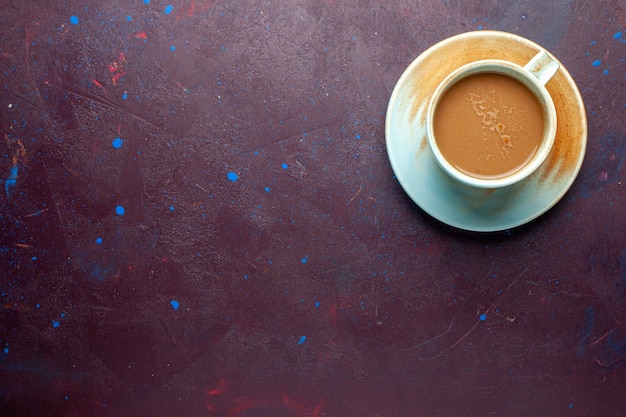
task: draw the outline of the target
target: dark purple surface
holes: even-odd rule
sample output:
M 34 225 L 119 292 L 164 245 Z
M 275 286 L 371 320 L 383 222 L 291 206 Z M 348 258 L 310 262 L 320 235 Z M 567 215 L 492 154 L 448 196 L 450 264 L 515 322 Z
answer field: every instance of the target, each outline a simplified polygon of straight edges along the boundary
M 0 337 L 0 416 L 423 416 L 626 416 L 626 240 L 625 17 L 623 1 L 512 1 L 490 2 L 432 1 L 210 1 L 206 0 L 60 1 L 5 1 L 0 14 L 0 74 L 1 284 Z M 407 65 L 428 47 L 451 35 L 484 28 L 515 32 L 544 46 L 561 60 L 579 85 L 590 123 L 586 161 L 573 187 L 556 207 L 530 225 L 505 233 L 478 235 L 454 230 L 428 217 L 409 200 L 393 176 L 385 150 L 384 117 L 391 90 Z

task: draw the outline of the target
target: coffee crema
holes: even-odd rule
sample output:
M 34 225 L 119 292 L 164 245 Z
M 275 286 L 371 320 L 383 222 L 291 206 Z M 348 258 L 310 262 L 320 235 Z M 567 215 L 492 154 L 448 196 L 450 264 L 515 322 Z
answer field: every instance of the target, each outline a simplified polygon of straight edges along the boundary
M 443 95 L 436 106 L 433 122 L 433 130 L 436 143 L 441 153 L 450 164 L 463 173 L 478 178 L 501 178 L 512 174 L 522 168 L 535 154 L 542 140 L 544 132 L 544 116 L 541 105 L 533 93 L 522 83 L 505 75 L 494 73 L 480 73 L 465 77 L 451 86 Z

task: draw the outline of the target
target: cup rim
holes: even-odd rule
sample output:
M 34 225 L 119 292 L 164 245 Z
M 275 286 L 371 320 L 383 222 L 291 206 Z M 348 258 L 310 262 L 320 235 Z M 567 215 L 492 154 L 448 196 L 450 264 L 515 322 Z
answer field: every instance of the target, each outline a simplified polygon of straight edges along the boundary
M 500 188 L 512 185 L 521 181 L 533 173 L 543 164 L 551 150 L 555 139 L 557 122 L 555 105 L 550 94 L 544 85 L 527 69 L 513 62 L 496 59 L 485 59 L 476 61 L 463 65 L 452 72 L 438 85 L 430 99 L 427 111 L 427 119 L 426 123 L 428 144 L 439 166 L 449 175 L 461 183 L 477 188 Z M 481 73 L 494 73 L 508 76 L 522 83 L 536 96 L 544 114 L 544 133 L 540 145 L 532 158 L 522 167 L 509 175 L 493 178 L 478 178 L 460 171 L 447 161 L 437 145 L 434 133 L 433 123 L 436 107 L 443 96 L 451 87 L 464 78 Z

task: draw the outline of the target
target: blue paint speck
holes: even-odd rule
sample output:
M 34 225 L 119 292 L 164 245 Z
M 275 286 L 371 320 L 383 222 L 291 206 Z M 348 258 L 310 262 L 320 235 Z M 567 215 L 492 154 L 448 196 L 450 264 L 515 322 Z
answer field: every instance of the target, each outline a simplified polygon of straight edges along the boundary
M 7 347 L 5 347 L 3 351 L 6 355 L 7 354 L 9 353 L 9 348 Z
M 31 259 L 34 261 L 38 260 L 37 259 L 36 255 L 35 257 L 34 255 Z
M 306 263 L 308 262 L 308 256 L 306 256 L 301 259 L 301 263 L 305 264 Z
M 239 179 L 239 175 L 236 173 L 232 171 L 231 171 L 227 173 L 227 177 L 230 181 L 235 182 Z
M 74 15 L 73 14 L 70 18 L 70 23 L 74 25 L 77 25 L 79 22 L 79 20 L 78 16 Z
M 270 187 L 265 187 L 265 192 L 269 193 L 271 191 Z
M 244 275 L 243 278 L 244 280 L 248 280 L 249 276 L 248 275 Z
M 38 310 L 41 306 L 38 302 L 35 307 L 36 307 Z
M 166 6 L 164 11 L 166 15 L 167 14 L 170 14 L 172 12 L 173 8 L 172 4 L 170 4 Z
M 122 95 L 122 99 L 125 100 L 128 98 L 128 94 L 127 93 L 123 93 Z
M 315 307 L 318 308 L 320 307 L 320 302 L 318 301 L 315 303 Z
M 143 0 L 144 4 L 147 4 L 145 5 L 150 4 L 150 0 Z
M 99 245 L 103 243 L 103 238 L 101 237 L 97 237 L 95 241 L 97 245 L 98 244 Z
M 620 39 L 622 37 L 622 33 L 623 32 L 619 31 L 617 32 L 612 36 L 616 39 Z
M 54 328 L 58 328 L 60 326 L 60 322 L 56 320 L 52 320 L 52 327 Z
M 179 308 L 179 302 L 176 300 L 172 300 L 171 299 L 170 304 L 174 310 L 178 310 Z
M 69 400 L 69 396 L 67 394 L 64 398 L 66 401 Z
M 125 212 L 125 208 L 123 206 L 119 205 L 118 205 L 115 210 L 116 214 L 120 216 L 124 216 Z
M 485 321 L 487 319 L 487 315 L 485 314 L 481 314 L 479 318 L 481 321 Z
M 303 335 L 304 336 L 301 336 L 298 342 L 299 345 L 301 345 L 306 342 L 307 337 Z
M 170 211 L 174 211 L 175 209 L 175 208 L 172 204 L 169 208 Z
M 173 45 L 171 45 L 170 48 L 171 51 L 175 51 L 176 49 L 177 48 Z
M 287 163 L 282 163 L 281 166 L 282 169 L 288 169 L 288 167 L 289 167 Z
M 355 137 L 357 140 L 361 139 L 362 136 L 360 134 L 356 134 L 358 135 L 355 135 Z
M 118 149 L 122 147 L 124 141 L 119 137 L 117 137 L 113 140 L 112 141 L 112 146 L 116 149 Z
M 11 168 L 9 177 L 5 180 L 5 191 L 8 197 L 10 192 L 10 188 L 15 187 L 19 170 L 17 163 L 11 167 Z
M 597 67 L 601 65 L 602 61 L 600 60 L 595 60 L 592 64 L 592 66 Z
M 481 25 L 479 25 L 478 28 L 478 30 L 483 30 L 483 26 Z
M 127 17 L 127 21 L 132 21 L 132 18 L 129 14 Z
M 606 75 L 610 74 L 609 73 L 609 71 L 610 70 L 607 69 L 603 70 L 603 74 Z
M 573 403 L 570 403 L 569 406 L 569 408 L 573 408 Z

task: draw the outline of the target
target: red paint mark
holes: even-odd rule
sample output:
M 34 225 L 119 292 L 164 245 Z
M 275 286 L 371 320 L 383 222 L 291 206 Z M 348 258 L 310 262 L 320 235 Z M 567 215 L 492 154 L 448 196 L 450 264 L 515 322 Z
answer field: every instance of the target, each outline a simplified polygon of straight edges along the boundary
M 113 85 L 116 86 L 119 79 L 125 75 L 125 73 L 124 71 L 120 71 L 116 73 L 112 78 Z
M 142 31 L 134 34 L 134 37 L 138 39 L 147 40 L 147 36 L 145 32 L 146 31 Z
M 332 305 L 333 306 L 330 306 L 329 310 L 331 322 L 333 325 L 337 325 L 337 310 L 336 306 Z
M 188 12 L 188 16 L 192 16 L 194 12 L 196 5 L 196 0 L 192 0 L 191 5 Z
M 320 414 L 321 413 L 323 404 L 320 402 L 314 409 L 312 415 L 312 417 L 318 417 Z
M 226 380 L 227 379 L 223 378 L 219 381 L 217 388 L 206 391 L 208 396 L 212 396 L 221 394 L 225 391 L 226 385 Z
M 101 89 L 106 95 L 107 91 L 104 85 L 96 79 L 93 80 L 93 81 L 95 85 Z
M 118 80 L 126 73 L 122 69 L 126 61 L 124 54 L 120 51 L 117 61 L 113 62 L 114 63 L 109 64 L 108 69 L 110 73 L 116 75 L 112 75 L 112 81 L 114 86 L 116 86 Z

